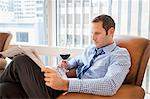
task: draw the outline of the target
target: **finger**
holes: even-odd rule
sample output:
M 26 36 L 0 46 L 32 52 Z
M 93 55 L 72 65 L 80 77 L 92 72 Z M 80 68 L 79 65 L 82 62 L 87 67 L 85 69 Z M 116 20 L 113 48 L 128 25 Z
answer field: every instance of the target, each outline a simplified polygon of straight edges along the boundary
M 58 67 L 62 68 L 65 62 L 65 60 L 61 60 L 58 65 Z
M 67 61 L 68 60 L 63 60 L 61 61 L 66 63 Z
M 68 61 L 66 60 L 61 60 L 61 63 L 66 63 Z
M 45 82 L 45 85 L 51 87 L 51 83 L 49 82 Z
M 52 73 L 44 73 L 44 76 L 48 78 L 52 78 L 56 77 L 56 74 Z
M 61 63 L 59 63 L 57 67 L 61 68 Z
M 48 73 L 52 73 L 57 72 L 51 68 L 45 67 L 47 68 L 43 69 L 43 71 Z
M 45 84 L 50 87 L 52 87 L 53 83 L 52 81 L 46 81 Z
M 50 78 L 45 78 L 43 79 L 47 82 L 50 82 Z
M 64 68 L 65 67 L 65 63 L 62 62 L 60 66 L 60 68 Z
M 41 72 L 45 72 L 46 67 L 45 69 L 45 67 L 41 67 Z
M 65 60 L 63 61 L 62 62 L 60 65 L 61 68 L 66 68 L 68 66 L 68 62 Z
M 67 60 L 63 60 L 62 62 L 66 67 L 68 65 L 68 61 Z

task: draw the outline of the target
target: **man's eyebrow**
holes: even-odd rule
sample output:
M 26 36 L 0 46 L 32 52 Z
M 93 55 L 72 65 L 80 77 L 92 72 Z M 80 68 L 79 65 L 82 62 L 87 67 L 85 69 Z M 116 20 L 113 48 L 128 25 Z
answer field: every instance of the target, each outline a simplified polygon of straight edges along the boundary
M 100 34 L 102 32 L 95 32 L 96 34 Z

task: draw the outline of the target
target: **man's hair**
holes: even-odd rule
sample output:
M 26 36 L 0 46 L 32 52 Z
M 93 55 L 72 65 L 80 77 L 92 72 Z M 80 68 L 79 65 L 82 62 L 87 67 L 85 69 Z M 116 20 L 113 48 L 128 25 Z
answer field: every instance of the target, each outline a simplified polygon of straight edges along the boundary
M 92 23 L 96 23 L 102 21 L 103 28 L 106 30 L 106 34 L 109 34 L 107 33 L 110 28 L 113 27 L 115 30 L 115 23 L 111 16 L 107 15 L 103 15 L 105 14 L 98 16 L 93 19 L 92 22 Z

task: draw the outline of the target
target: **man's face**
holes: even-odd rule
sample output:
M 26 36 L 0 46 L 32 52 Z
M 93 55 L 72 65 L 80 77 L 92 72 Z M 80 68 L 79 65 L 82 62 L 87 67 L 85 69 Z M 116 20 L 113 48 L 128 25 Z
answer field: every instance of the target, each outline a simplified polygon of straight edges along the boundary
M 92 38 L 96 47 L 97 48 L 98 48 L 108 45 L 109 41 L 109 35 L 110 34 L 106 35 L 106 32 L 104 28 L 103 29 L 103 24 L 100 20 L 100 22 L 92 23 L 92 30 L 91 28 L 92 32 Z

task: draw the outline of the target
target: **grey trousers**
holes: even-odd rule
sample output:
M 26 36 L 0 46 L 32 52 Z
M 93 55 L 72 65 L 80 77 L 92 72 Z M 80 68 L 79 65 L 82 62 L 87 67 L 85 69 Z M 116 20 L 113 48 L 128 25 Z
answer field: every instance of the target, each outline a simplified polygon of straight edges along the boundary
M 3 72 L 0 76 L 0 98 L 35 98 L 50 99 L 54 99 L 64 92 L 65 91 L 61 91 L 55 90 L 45 85 L 44 77 L 44 73 L 41 72 L 41 70 L 28 56 L 24 55 L 20 55 L 20 56 L 15 57 L 5 70 Z

